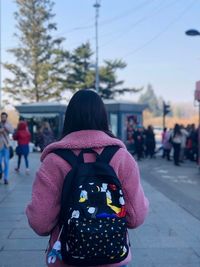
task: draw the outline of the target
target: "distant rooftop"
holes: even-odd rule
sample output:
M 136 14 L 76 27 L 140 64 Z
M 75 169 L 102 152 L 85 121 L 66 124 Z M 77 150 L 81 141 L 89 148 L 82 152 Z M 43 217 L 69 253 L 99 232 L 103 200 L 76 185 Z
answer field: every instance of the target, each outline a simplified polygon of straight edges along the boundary
M 103 99 L 103 102 L 106 104 L 132 104 L 136 105 L 138 104 L 132 101 L 121 100 L 111 99 Z
M 58 102 L 37 102 L 35 103 L 26 103 L 19 105 L 16 106 L 16 109 L 21 113 L 43 112 L 47 113 L 58 112 L 65 112 L 68 102 L 65 104 Z M 138 112 L 142 112 L 146 107 L 146 105 L 135 103 L 130 101 L 118 100 L 104 100 L 105 105 L 108 111 L 112 112 L 116 111 L 133 112 L 131 111 Z
M 38 102 L 34 103 L 26 103 L 19 105 L 15 106 L 17 110 L 21 113 L 43 112 L 47 113 L 58 112 L 65 112 L 66 110 L 67 104 L 63 104 L 58 102 Z
M 67 105 L 59 102 L 49 102 L 45 101 L 47 102 L 41 102 L 27 103 L 23 103 L 20 105 L 18 106 L 38 106 L 36 107 L 41 106 L 61 106 L 59 105 L 64 106 L 65 106 Z
M 55 106 L 66 105 L 70 102 L 68 101 L 66 101 L 66 104 L 59 102 L 50 102 L 45 101 L 41 102 L 27 103 L 23 103 L 19 106 L 23 105 L 24 107 L 24 105 L 29 106 Z M 133 104 L 137 105 L 138 104 L 132 101 L 121 100 L 111 99 L 103 99 L 103 102 L 106 104 Z

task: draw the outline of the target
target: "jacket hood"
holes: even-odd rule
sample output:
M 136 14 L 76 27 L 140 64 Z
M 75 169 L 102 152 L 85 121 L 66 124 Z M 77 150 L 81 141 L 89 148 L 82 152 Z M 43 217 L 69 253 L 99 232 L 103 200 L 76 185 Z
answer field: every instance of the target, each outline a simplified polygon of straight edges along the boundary
M 41 161 L 43 161 L 46 156 L 54 150 L 60 148 L 65 149 L 69 149 L 78 150 L 86 148 L 102 148 L 106 146 L 113 145 L 117 145 L 122 148 L 126 148 L 122 141 L 116 138 L 111 137 L 102 131 L 94 130 L 84 130 L 75 132 L 69 134 L 59 141 L 51 144 L 46 147 L 42 153 L 41 157 Z
M 20 121 L 18 124 L 18 130 L 26 130 L 27 128 L 27 123 L 23 121 Z

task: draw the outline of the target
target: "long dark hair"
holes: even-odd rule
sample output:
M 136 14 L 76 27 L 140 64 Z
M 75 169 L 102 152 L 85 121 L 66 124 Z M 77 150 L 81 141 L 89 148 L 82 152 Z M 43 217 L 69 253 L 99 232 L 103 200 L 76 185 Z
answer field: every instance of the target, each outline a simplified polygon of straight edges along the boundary
M 66 110 L 62 136 L 64 137 L 70 133 L 77 131 L 84 130 L 98 130 L 103 131 L 109 135 L 113 137 L 115 136 L 109 131 L 109 129 L 106 109 L 104 104 L 101 98 L 97 93 L 92 90 L 87 89 L 83 89 L 75 93 L 71 99 Z
M 179 124 L 175 124 L 174 129 L 174 136 L 177 135 L 182 135 L 180 125 Z

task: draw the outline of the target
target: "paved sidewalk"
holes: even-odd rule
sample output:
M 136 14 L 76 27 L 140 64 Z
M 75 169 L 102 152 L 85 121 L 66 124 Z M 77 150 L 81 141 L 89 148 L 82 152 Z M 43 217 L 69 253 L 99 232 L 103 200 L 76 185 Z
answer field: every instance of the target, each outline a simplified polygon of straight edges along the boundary
M 145 192 L 151 202 L 150 213 L 144 225 L 137 229 L 130 232 L 133 254 L 134 254 L 132 263 L 128 266 L 137 267 L 200 267 L 200 221 L 194 217 L 147 183 L 145 178 L 143 181 Z M 35 172 L 39 163 L 39 154 L 31 154 L 31 175 L 27 176 L 22 172 L 20 175 L 14 173 L 15 159 L 11 161 L 11 175 L 10 184 L 6 187 L 1 181 L 0 188 L 0 267 L 41 267 L 45 266 L 44 257 L 44 252 L 49 238 L 39 237 L 29 228 L 24 211 L 25 207 L 31 196 L 31 187 Z

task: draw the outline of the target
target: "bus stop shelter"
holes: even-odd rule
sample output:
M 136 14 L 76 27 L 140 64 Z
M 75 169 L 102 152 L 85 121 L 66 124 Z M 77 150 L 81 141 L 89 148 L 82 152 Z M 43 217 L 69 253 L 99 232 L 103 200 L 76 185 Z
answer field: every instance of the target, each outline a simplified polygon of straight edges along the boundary
M 32 140 L 34 143 L 36 134 L 40 127 L 42 126 L 43 122 L 48 121 L 56 139 L 60 138 L 61 136 L 63 124 L 66 108 L 67 106 L 63 104 L 55 102 L 56 103 L 46 102 L 39 102 L 37 103 L 25 104 L 19 105 L 15 107 L 19 113 L 20 118 L 26 120 L 28 124 L 28 126 L 32 136 Z
M 133 130 L 139 125 L 143 125 L 143 110 L 145 109 L 145 105 L 137 104 L 132 102 L 112 100 L 104 100 L 105 105 L 107 110 L 110 128 L 115 135 L 120 139 L 127 144 L 131 141 Z M 38 129 L 44 121 L 48 121 L 57 139 L 61 137 L 62 129 L 64 120 L 65 112 L 67 107 L 68 106 L 60 103 L 43 102 L 39 103 L 24 104 L 15 107 L 19 113 L 20 117 L 26 120 L 27 122 L 33 138 L 34 143 L 34 137 Z

